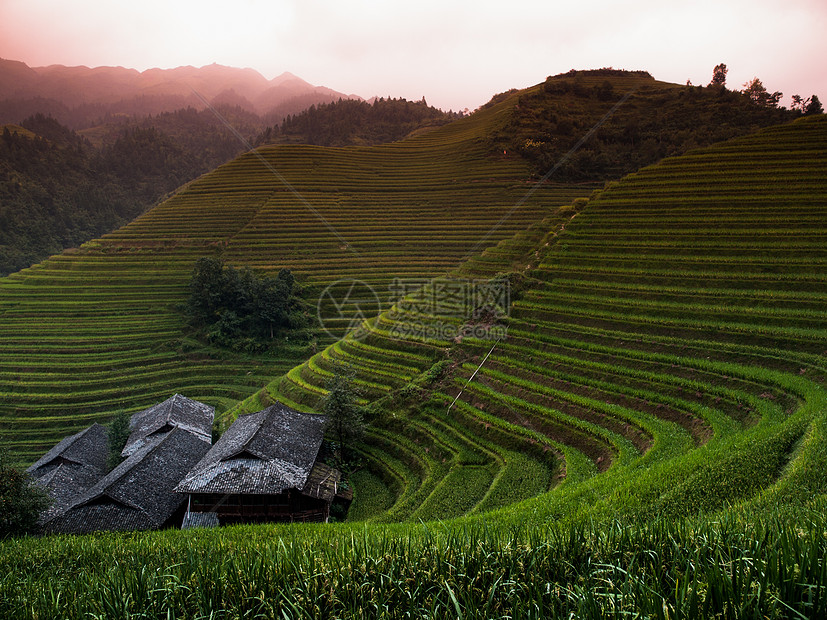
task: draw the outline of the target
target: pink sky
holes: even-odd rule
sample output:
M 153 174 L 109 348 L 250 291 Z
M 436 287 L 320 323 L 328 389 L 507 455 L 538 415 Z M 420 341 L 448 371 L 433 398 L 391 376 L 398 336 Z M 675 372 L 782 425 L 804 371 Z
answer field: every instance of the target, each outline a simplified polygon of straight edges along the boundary
M 127 67 L 141 70 L 213 63 L 256 69 L 269 79 L 287 70 L 312 83 L 363 96 L 386 95 L 416 99 L 425 96 L 430 104 L 447 109 L 475 108 L 499 91 L 536 84 L 549 75 L 569 70 L 604 67 L 647 70 L 658 79 L 680 83 L 708 84 L 713 66 L 722 61 L 729 66 L 728 86 L 734 90 L 756 75 L 770 91 L 781 90 L 787 105 L 791 94 L 816 95 L 827 105 L 827 0 L 705 0 L 682 3 L 659 0 L 535 2 L 474 0 L 466 2 L 419 0 L 412 2 L 349 0 L 325 2 L 314 0 L 147 0 L 129 3 L 117 0 L 0 0 L 0 57 L 40 66 L 52 64 Z

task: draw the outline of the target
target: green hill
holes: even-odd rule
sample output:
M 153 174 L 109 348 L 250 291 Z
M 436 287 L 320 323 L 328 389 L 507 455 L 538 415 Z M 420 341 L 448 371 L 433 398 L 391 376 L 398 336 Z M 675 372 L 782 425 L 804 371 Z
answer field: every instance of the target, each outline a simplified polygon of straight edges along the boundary
M 528 166 L 519 158 L 488 157 L 479 137 L 509 112 L 506 104 L 417 138 L 380 147 L 335 149 L 305 146 L 263 147 L 257 154 L 247 154 L 190 184 L 187 189 L 120 230 L 0 280 L 0 430 L 18 459 L 30 462 L 67 432 L 109 417 L 118 409 L 136 410 L 177 391 L 225 409 L 308 356 L 307 346 L 284 345 L 281 357 L 251 357 L 206 347 L 185 337 L 185 320 L 179 306 L 186 298 L 188 280 L 197 257 L 220 253 L 227 263 L 274 271 L 288 266 L 304 283 L 309 299 L 336 280 L 358 278 L 383 293 L 394 278 L 429 278 L 457 265 L 501 216 L 525 194 Z M 495 242 L 540 219 L 552 207 L 568 202 L 590 188 L 548 185 L 492 235 Z M 348 323 L 327 325 L 336 333 Z
M 50 117 L 38 114 L 21 121 L 25 127 L 7 125 L 0 132 L 0 275 L 6 275 L 37 263 L 50 255 L 81 244 L 127 223 L 188 181 L 231 159 L 243 150 L 236 138 L 222 128 L 212 112 L 183 111 L 147 119 L 140 125 L 125 122 L 108 126 L 105 143 L 96 146 Z
M 824 519 L 827 457 L 825 202 L 827 187 L 827 118 L 815 116 L 664 161 L 623 179 L 575 210 L 561 210 L 453 270 L 456 276 L 522 268 L 511 276 L 513 303 L 506 317 L 490 312 L 461 315 L 462 303 L 427 307 L 429 289 L 416 293 L 275 382 L 245 405 L 283 394 L 300 403 L 313 404 L 331 358 L 350 361 L 364 387 L 388 394 L 374 406 L 374 427 L 362 454 L 371 465 L 356 482 L 354 511 L 363 519 L 411 521 L 391 525 L 266 526 L 128 536 L 66 537 L 13 541 L 0 546 L 0 610 L 10 616 L 155 615 L 282 617 L 387 617 L 556 617 L 754 618 L 823 617 L 827 612 Z M 503 339 L 422 337 L 417 325 L 459 328 L 509 326 Z M 446 523 L 415 523 L 416 518 L 469 515 Z
M 397 494 L 391 505 L 355 515 L 380 519 L 401 520 L 476 513 L 541 493 L 565 476 L 565 486 L 531 509 L 572 517 L 585 496 L 593 515 L 705 511 L 764 492 L 805 500 L 824 486 L 795 465 L 811 458 L 801 446 L 820 429 L 827 364 L 824 197 L 827 186 L 827 122 L 821 117 L 786 125 L 660 163 L 629 176 L 598 195 L 569 222 L 566 209 L 456 270 L 455 276 L 486 276 L 521 268 L 510 313 L 498 322 L 509 331 L 501 340 L 453 337 L 481 324 L 471 316 L 427 303 L 452 280 L 440 280 L 270 384 L 240 410 L 253 409 L 276 398 L 310 409 L 316 408 L 337 362 L 350 365 L 377 418 L 363 451 L 371 472 L 362 474 L 366 481 L 382 480 Z M 783 473 L 806 476 L 804 489 Z
M 233 132 L 261 144 L 272 141 L 273 127 L 256 139 L 267 120 L 239 107 L 216 103 L 216 108 L 197 110 L 191 107 L 149 116 L 106 115 L 99 125 L 75 133 L 52 118 L 37 114 L 22 121 L 23 126 L 9 124 L 0 128 L 0 276 L 18 271 L 66 248 L 75 247 L 127 223 L 188 182 L 243 153 L 244 145 Z M 423 102 L 412 103 L 404 100 L 384 100 L 374 105 L 359 101 L 345 100 L 312 108 L 285 120 L 282 131 L 275 127 L 278 141 L 307 144 L 377 144 L 397 140 L 413 132 L 443 125 L 459 117 L 429 107 Z
M 542 85 L 518 93 L 514 111 L 506 125 L 488 137 L 493 149 L 519 153 L 532 163 L 539 176 L 557 164 L 556 178 L 570 180 L 593 180 L 620 177 L 666 157 L 680 154 L 691 148 L 705 146 L 796 117 L 799 113 L 772 106 L 757 105 L 744 93 L 719 87 L 682 86 L 656 81 L 646 72 L 600 69 L 588 71 L 573 71 L 549 77 Z M 567 158 L 562 158 L 593 127 L 594 119 L 601 117 L 608 105 L 630 93 L 630 100 L 616 110 L 611 120 L 597 128 L 593 136 Z
M 411 134 L 446 124 L 461 117 L 461 114 L 447 113 L 427 105 L 425 100 L 410 102 L 404 99 L 380 98 L 370 102 L 351 99 L 312 106 L 298 114 L 285 117 L 281 124 L 269 127 L 257 139 L 257 143 L 275 143 L 308 144 L 327 146 L 372 145 L 400 140 Z
M 313 344 L 286 342 L 275 355 L 251 355 L 209 347 L 189 337 L 181 308 L 194 262 L 201 256 L 218 254 L 228 263 L 274 273 L 285 266 L 298 276 L 313 314 L 316 298 L 324 321 L 320 344 L 327 344 L 343 334 L 353 320 L 347 311 L 356 308 L 369 317 L 388 305 L 392 289 L 423 281 L 459 267 L 465 259 L 549 217 L 558 207 L 603 185 L 602 181 L 560 184 L 552 180 L 531 190 L 534 172 L 530 160 L 497 145 L 537 92 L 548 94 L 547 84 L 503 95 L 471 116 L 406 140 L 381 146 L 333 148 L 299 145 L 268 146 L 247 154 L 189 184 L 186 189 L 119 230 L 0 280 L 0 430 L 18 462 L 30 462 L 66 433 L 113 416 L 117 410 L 135 411 L 178 391 L 215 405 L 222 413 L 319 350 Z M 587 75 L 583 79 L 600 81 L 597 87 L 560 94 L 562 104 L 577 96 L 577 127 L 596 123 L 611 106 L 599 90 L 605 80 L 613 83 L 613 95 L 635 91 L 629 102 L 636 110 L 661 107 L 665 96 L 681 97 L 685 87 L 660 83 L 643 74 Z M 380 378 L 368 381 L 372 396 L 385 394 L 401 373 L 395 364 L 380 360 L 375 366 Z M 311 376 L 300 379 L 320 396 L 322 382 Z M 755 106 L 755 124 L 768 123 L 763 110 Z M 290 381 L 309 371 L 297 367 L 288 374 Z M 351 292 L 349 303 L 339 308 L 336 298 Z M 400 366 L 420 367 L 415 352 L 413 361 L 400 360 Z M 544 477 L 556 466 L 546 464 Z

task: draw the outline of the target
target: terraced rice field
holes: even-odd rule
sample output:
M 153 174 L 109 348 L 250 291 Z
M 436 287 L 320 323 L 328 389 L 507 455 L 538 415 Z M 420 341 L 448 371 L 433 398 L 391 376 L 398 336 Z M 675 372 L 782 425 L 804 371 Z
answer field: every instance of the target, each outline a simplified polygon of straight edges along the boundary
M 279 357 L 249 357 L 216 350 L 182 337 L 184 321 L 178 306 L 187 298 L 187 284 L 195 260 L 219 252 L 228 263 L 269 271 L 290 267 L 303 283 L 312 314 L 323 289 L 335 281 L 357 279 L 366 283 L 349 302 L 375 314 L 394 279 L 429 278 L 455 267 L 467 256 L 538 221 L 556 207 L 591 191 L 589 187 L 545 187 L 498 227 L 502 214 L 512 208 L 529 188 L 527 165 L 514 156 L 488 157 L 482 137 L 505 118 L 514 104 L 510 99 L 477 115 L 409 140 L 380 147 L 335 149 L 305 146 L 264 147 L 258 154 L 247 154 L 190 184 L 186 189 L 116 232 L 0 280 L 0 434 L 18 462 L 30 463 L 62 437 L 95 421 L 107 421 L 117 409 L 138 410 L 178 392 L 226 409 L 313 353 L 305 346 L 285 345 Z M 331 342 L 350 325 L 346 307 L 340 316 L 328 295 L 321 307 L 327 314 L 325 342 Z
M 355 518 L 386 521 L 471 515 L 539 495 L 510 514 L 560 517 L 665 514 L 715 510 L 730 501 L 750 499 L 760 505 L 794 497 L 803 502 L 827 490 L 824 480 L 827 398 L 827 121 L 811 117 L 660 163 L 611 185 L 570 220 L 564 211 L 485 252 L 454 272 L 457 277 L 486 277 L 522 266 L 524 281 L 512 294 L 507 337 L 498 340 L 433 336 L 439 326 L 471 327 L 467 317 L 443 308 L 429 311 L 426 302 L 444 281 L 409 297 L 408 303 L 365 323 L 362 333 L 349 336 L 295 368 L 240 407 L 251 408 L 276 397 L 306 408 L 316 407 L 336 361 L 351 365 L 366 401 L 379 401 L 377 422 L 362 450 L 369 467 L 356 477 Z M 360 487 L 389 489 L 379 502 L 375 491 L 360 493 Z M 416 325 L 434 328 L 424 338 Z

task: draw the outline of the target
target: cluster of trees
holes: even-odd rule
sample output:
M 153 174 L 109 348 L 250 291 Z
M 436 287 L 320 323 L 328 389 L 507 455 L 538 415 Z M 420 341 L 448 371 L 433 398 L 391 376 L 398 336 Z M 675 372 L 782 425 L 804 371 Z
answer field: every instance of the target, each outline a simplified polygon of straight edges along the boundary
M 198 173 L 205 172 L 231 159 L 241 152 L 244 148 L 235 135 L 224 126 L 223 121 L 211 110 L 188 107 L 173 111 L 151 115 L 138 119 L 130 117 L 105 117 L 93 133 L 100 148 L 109 154 L 109 159 L 116 160 L 120 153 L 115 150 L 116 144 L 123 135 L 136 132 L 139 136 L 153 131 L 162 137 L 163 144 L 172 144 L 186 156 L 190 167 Z M 257 135 L 264 123 L 260 117 L 237 106 L 221 105 L 213 108 L 242 135 L 250 137 Z M 173 164 L 180 167 L 179 162 L 172 160 Z
M 257 143 L 300 143 L 327 146 L 341 146 L 357 144 L 369 145 L 389 142 L 401 139 L 421 127 L 441 125 L 461 117 L 459 113 L 441 111 L 428 105 L 424 98 L 416 103 L 404 99 L 380 98 L 371 103 L 358 100 L 343 100 L 311 107 L 297 115 L 288 115 L 279 126 L 270 127 L 258 137 Z
M 741 92 L 754 104 L 765 107 L 777 107 L 783 95 L 780 91 L 769 92 L 758 77 L 754 77 L 753 79 L 745 83 Z M 816 94 L 804 99 L 800 95 L 796 94 L 791 97 L 791 110 L 807 115 L 823 113 L 823 108 Z M 712 79 L 709 85 L 721 88 L 725 88 L 728 69 L 724 62 L 714 66 Z
M 811 97 L 803 98 L 799 94 L 792 95 L 792 99 L 791 109 L 799 112 L 805 115 L 821 114 L 824 112 L 823 107 L 818 97 L 814 93 Z
M 97 169 L 98 160 L 93 149 L 80 138 L 51 119 L 40 116 L 27 119 L 21 125 L 38 135 L 32 136 L 4 128 L 0 137 L 0 276 L 21 269 L 49 255 L 97 236 L 134 217 L 141 212 L 142 205 L 124 190 L 118 178 L 100 173 Z
M 777 107 L 783 95 L 780 91 L 769 93 L 759 78 L 755 77 L 753 79 L 744 84 L 744 88 L 741 92 L 754 104 L 758 106 L 769 107 Z
M 533 163 L 537 174 L 543 174 L 557 165 L 555 179 L 566 181 L 601 181 L 620 177 L 666 157 L 747 133 L 758 127 L 773 125 L 793 118 L 800 113 L 773 105 L 776 93 L 764 97 L 725 89 L 726 65 L 719 65 L 713 74 L 714 85 L 707 87 L 662 86 L 644 72 L 631 72 L 637 82 L 651 80 L 651 85 L 639 86 L 627 104 L 620 107 L 576 152 L 565 158 L 574 145 L 603 117 L 611 103 L 620 99 L 628 89 L 622 81 L 614 79 L 628 74 L 619 70 L 577 71 L 551 77 L 539 88 L 521 95 L 508 123 L 498 132 L 490 137 L 492 152 L 519 153 Z M 759 92 L 760 80 L 751 92 Z
M 186 307 L 190 322 L 213 345 L 251 352 L 259 352 L 275 345 L 277 338 L 308 328 L 309 322 L 307 314 L 302 310 L 294 277 L 289 269 L 281 269 L 276 276 L 255 273 L 247 267 L 238 269 L 215 257 L 205 257 L 197 260 L 190 283 L 190 295 Z

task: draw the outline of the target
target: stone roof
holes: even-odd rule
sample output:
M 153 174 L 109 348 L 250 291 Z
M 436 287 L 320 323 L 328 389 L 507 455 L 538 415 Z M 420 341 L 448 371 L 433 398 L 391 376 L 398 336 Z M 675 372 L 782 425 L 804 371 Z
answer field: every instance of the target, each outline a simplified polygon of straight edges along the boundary
M 102 479 L 106 472 L 106 463 L 109 453 L 108 428 L 96 423 L 75 434 L 65 438 L 27 469 L 34 479 L 36 484 L 45 489 L 51 497 L 52 505 L 39 516 L 42 523 L 68 508 L 75 499 Z
M 75 434 L 65 438 L 26 470 L 35 478 L 39 478 L 47 474 L 62 464 L 74 464 L 80 466 L 89 466 L 105 472 L 109 450 L 108 429 L 97 422 L 87 428 Z
M 134 414 L 130 420 L 130 434 L 121 455 L 127 458 L 149 441 L 154 438 L 167 433 L 174 428 L 181 428 L 199 437 L 204 441 L 211 443 L 214 414 L 214 408 L 198 401 L 190 399 L 179 394 L 176 394 L 165 401 L 154 406 Z
M 105 470 L 88 465 L 84 465 L 73 463 L 61 463 L 39 478 L 35 479 L 36 484 L 46 489 L 52 500 L 52 504 L 40 516 L 40 521 L 45 522 L 65 510 L 80 496 L 100 481 L 105 476 Z
M 80 533 L 104 530 L 136 530 L 155 529 L 166 525 L 186 499 L 174 491 L 175 487 L 198 460 L 202 458 L 209 448 L 209 444 L 200 437 L 182 428 L 176 428 L 145 442 L 122 463 L 76 499 L 68 507 L 44 523 L 45 530 L 53 532 Z
M 303 489 L 315 462 L 324 436 L 325 417 L 321 415 L 301 413 L 278 403 L 259 412 L 240 416 L 176 488 L 180 493 L 278 494 L 289 488 Z

